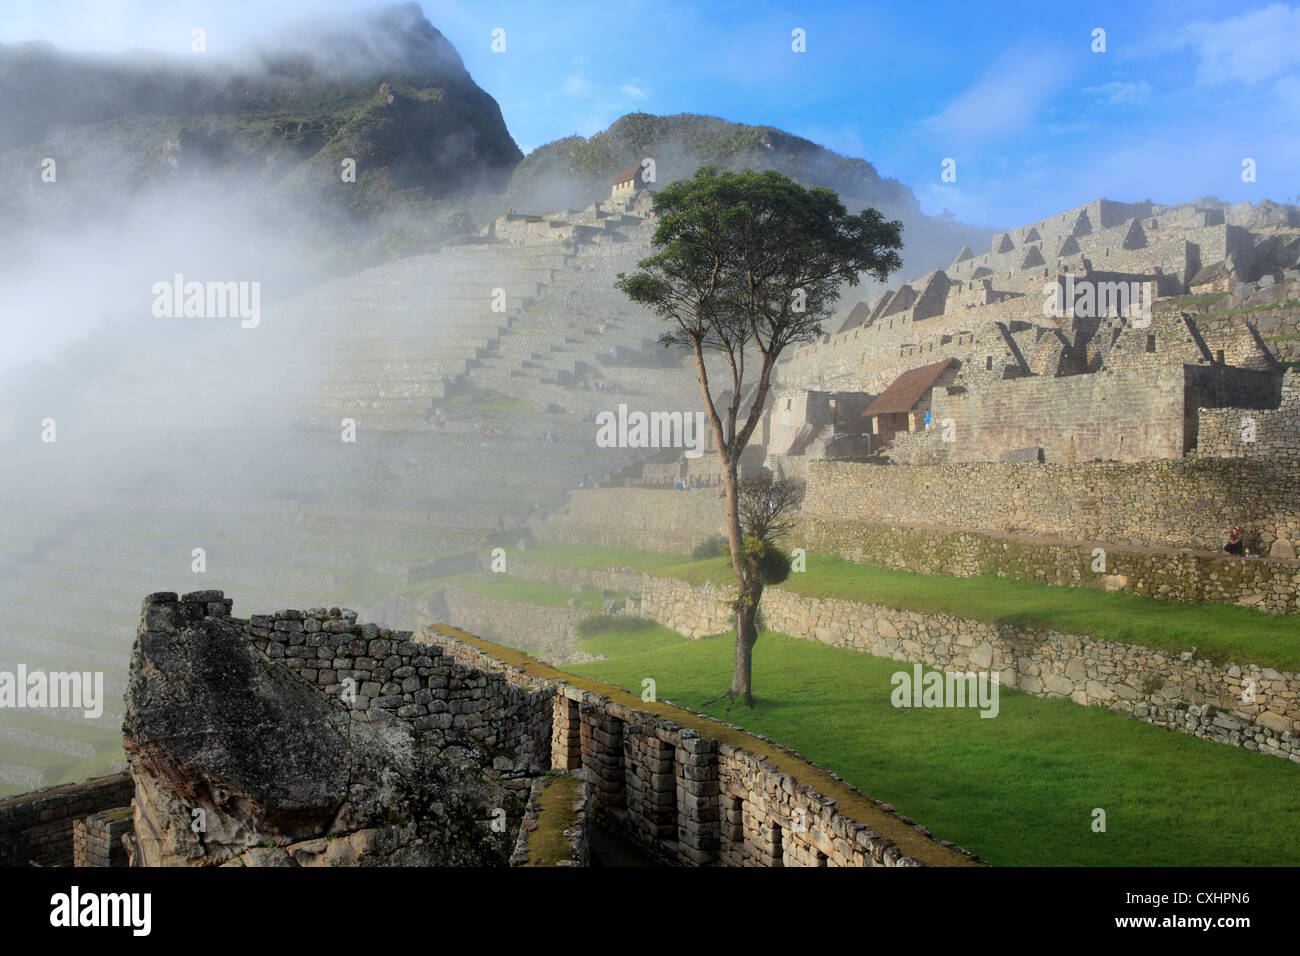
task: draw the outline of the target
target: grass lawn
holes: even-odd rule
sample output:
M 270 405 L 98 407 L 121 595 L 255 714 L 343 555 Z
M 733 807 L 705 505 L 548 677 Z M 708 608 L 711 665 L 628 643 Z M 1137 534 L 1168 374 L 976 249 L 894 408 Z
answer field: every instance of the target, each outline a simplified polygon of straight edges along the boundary
M 585 587 L 576 593 L 566 586 L 509 577 L 503 574 L 484 573 L 476 575 L 464 575 L 454 582 L 465 589 L 507 600 L 551 607 L 568 607 L 570 599 L 576 599 L 576 608 L 596 612 L 602 611 L 604 601 L 613 598 L 621 606 L 626 598 L 626 593 L 612 593 L 608 599 L 601 588 Z
M 976 708 L 893 708 L 891 675 L 912 665 L 764 631 L 754 651 L 755 709 L 703 703 L 729 687 L 733 646 L 730 636 L 692 641 L 659 627 L 590 637 L 581 649 L 610 659 L 564 668 L 574 674 L 619 685 L 639 695 L 644 677 L 655 679 L 657 696 L 764 735 L 841 774 L 847 781 L 996 865 L 1300 865 L 1300 765 L 1160 729 L 1102 709 L 1002 689 L 996 718 L 981 718 Z M 1092 832 L 1094 808 L 1106 811 L 1106 833 Z
M 961 578 L 910 572 L 809 555 L 806 572 L 791 575 L 780 588 L 811 597 L 832 597 L 923 613 L 943 614 L 1025 627 L 1044 628 L 1177 652 L 1197 650 L 1197 656 L 1218 662 L 1255 663 L 1289 671 L 1300 671 L 1300 620 L 1295 616 L 1273 615 L 1229 604 L 1191 605 L 1093 589 L 1050 586 L 988 576 Z M 734 580 L 728 558 L 645 567 L 648 573 L 702 583 L 726 584 Z M 570 564 L 562 556 L 542 558 L 545 548 L 534 553 L 534 558 L 568 566 L 602 567 L 603 549 L 588 548 L 584 565 Z
M 525 561 L 589 570 L 602 570 L 609 567 L 624 567 L 639 571 L 652 571 L 657 569 L 680 565 L 691 560 L 688 556 L 630 549 L 621 549 L 562 544 L 545 544 L 522 551 L 512 549 L 507 552 L 511 556 L 517 556 Z
M 531 411 L 536 407 L 535 403 L 520 399 L 486 388 L 473 387 L 450 395 L 440 401 L 443 406 L 454 408 L 469 408 L 481 411 L 495 411 L 504 412 Z

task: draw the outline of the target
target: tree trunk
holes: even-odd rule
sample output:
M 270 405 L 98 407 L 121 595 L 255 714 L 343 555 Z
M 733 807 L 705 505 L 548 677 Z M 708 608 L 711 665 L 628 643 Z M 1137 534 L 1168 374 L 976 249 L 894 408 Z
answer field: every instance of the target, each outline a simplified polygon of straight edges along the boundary
M 729 695 L 732 701 L 741 696 L 746 706 L 752 707 L 752 649 L 757 637 L 756 623 L 759 599 L 761 595 L 761 582 L 751 581 L 747 578 L 743 547 L 743 535 L 740 523 L 738 492 L 738 463 L 733 457 L 725 460 L 726 510 L 728 537 L 737 585 L 736 620 L 736 640 L 732 684 Z
M 736 638 L 733 671 L 733 680 L 730 692 L 732 700 L 741 697 L 747 707 L 753 707 L 752 688 L 752 650 L 757 638 L 757 623 L 758 599 L 754 597 L 738 607 L 736 617 Z

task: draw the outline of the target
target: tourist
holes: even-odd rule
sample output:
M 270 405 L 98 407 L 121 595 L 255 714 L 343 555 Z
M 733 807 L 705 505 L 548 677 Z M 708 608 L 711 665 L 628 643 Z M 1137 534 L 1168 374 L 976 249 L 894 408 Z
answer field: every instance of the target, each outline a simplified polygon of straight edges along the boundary
M 1239 555 L 1244 553 L 1244 548 L 1241 528 L 1234 526 L 1228 533 L 1228 541 L 1224 548 L 1227 553 Z

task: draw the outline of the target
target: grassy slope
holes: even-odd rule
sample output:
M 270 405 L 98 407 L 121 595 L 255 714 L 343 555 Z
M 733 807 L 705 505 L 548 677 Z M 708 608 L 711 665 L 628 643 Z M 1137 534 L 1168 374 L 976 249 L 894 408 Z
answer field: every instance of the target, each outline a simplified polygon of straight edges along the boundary
M 1198 656 L 1221 662 L 1254 663 L 1300 672 L 1300 624 L 1294 616 L 1271 615 L 1229 604 L 1189 605 L 1126 594 L 1079 588 L 1056 587 L 987 576 L 966 578 L 922 574 L 848 562 L 837 557 L 808 556 L 806 573 L 794 574 L 780 587 L 810 597 L 833 597 L 924 613 L 942 614 L 1026 627 L 1043 628 L 1176 652 L 1196 650 Z M 731 566 L 725 557 L 691 562 L 669 555 L 610 549 L 549 546 L 527 552 L 524 558 L 572 567 L 595 568 L 618 565 L 701 584 L 707 581 L 723 584 L 732 580 Z
M 466 575 L 460 577 L 454 582 L 465 589 L 507 600 L 549 607 L 567 607 L 570 599 L 576 599 L 576 608 L 599 613 L 605 599 L 601 588 L 585 587 L 578 593 L 564 586 L 509 577 L 504 575 L 487 573 L 479 575 Z M 615 598 L 621 604 L 625 595 L 615 594 Z
M 641 571 L 648 571 L 682 564 L 691 560 L 685 556 L 629 549 L 620 549 L 568 544 L 547 544 L 530 548 L 525 551 L 510 551 L 511 555 L 517 555 L 526 561 L 575 568 L 598 570 L 610 567 L 623 567 Z
M 890 705 L 891 675 L 909 665 L 767 632 L 755 649 L 756 709 L 702 705 L 729 685 L 732 645 L 726 637 L 691 641 L 661 628 L 631 633 L 596 635 L 582 649 L 611 659 L 570 667 L 571 672 L 639 692 L 646 676 L 655 679 L 658 698 L 697 709 L 773 739 L 830 768 L 871 795 L 894 803 L 903 813 L 997 865 L 1300 865 L 1300 806 L 1294 798 L 1300 766 L 1132 721 L 1109 711 L 1002 690 L 998 717 L 982 719 L 976 709 L 896 709 Z M 1093 808 L 1106 810 L 1106 833 L 1092 832 Z

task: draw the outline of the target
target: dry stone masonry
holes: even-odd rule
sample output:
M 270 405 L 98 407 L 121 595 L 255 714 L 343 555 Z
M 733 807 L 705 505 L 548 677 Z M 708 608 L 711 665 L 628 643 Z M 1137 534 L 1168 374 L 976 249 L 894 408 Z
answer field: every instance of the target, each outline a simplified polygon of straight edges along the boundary
M 939 614 L 925 614 L 833 598 L 813 598 L 772 587 L 764 594 L 763 613 L 768 626 L 785 634 L 953 672 L 997 672 L 1001 684 L 1043 697 L 1066 697 L 1082 705 L 1098 704 L 1145 721 L 1221 742 L 1300 762 L 1300 675 L 1251 664 L 1215 663 L 1196 656 L 1052 631 L 995 624 Z M 732 587 L 696 587 L 680 580 L 645 576 L 640 612 L 689 636 L 702 637 L 727 631 Z
M 134 855 L 141 865 L 315 866 L 320 865 L 505 865 L 514 842 L 506 828 L 490 826 L 503 813 L 518 822 L 528 769 L 549 755 L 527 750 L 548 740 L 549 729 L 533 717 L 525 692 L 444 661 L 438 649 L 414 645 L 406 636 L 355 623 L 354 614 L 292 611 L 242 620 L 230 616 L 231 601 L 215 590 L 184 595 L 161 591 L 146 598 L 134 652 L 123 735 L 134 787 Z M 506 734 L 513 752 L 493 746 Z
M 963 865 L 979 861 L 948 843 L 934 840 L 928 831 L 860 793 L 830 774 L 747 734 L 743 747 L 726 739 L 742 736 L 724 725 L 659 704 L 701 727 L 687 726 L 631 703 L 635 698 L 602 685 L 579 684 L 457 630 L 440 626 L 425 628 L 417 638 L 442 647 L 455 661 L 503 674 L 510 683 L 553 688 L 552 759 L 555 769 L 585 771 L 592 819 L 635 841 L 653 860 L 676 865 L 823 865 L 838 866 Z M 822 776 L 839 792 L 839 802 L 853 801 L 857 809 L 840 811 L 836 800 L 801 782 L 793 775 Z M 786 771 L 771 762 L 779 758 Z
M 47 788 L 0 801 L 0 867 L 36 865 L 49 866 L 66 866 L 74 863 L 74 828 L 83 818 L 129 804 L 133 790 L 132 782 L 125 772 L 77 783 Z
M 533 660 L 442 625 L 414 634 L 358 623 L 353 612 L 331 607 L 237 618 L 222 591 L 149 594 L 142 606 L 124 726 L 131 773 L 63 793 L 34 794 L 0 804 L 0 817 L 27 846 L 52 842 L 37 821 L 64 807 L 62 854 L 88 866 L 147 865 L 301 866 L 399 864 L 587 866 L 592 820 L 640 846 L 649 858 L 672 865 L 825 866 L 972 865 L 980 861 L 837 778 L 768 742 L 666 704 L 643 710 L 623 691 L 585 682 L 580 687 Z M 491 825 L 510 807 L 510 828 Z M 820 781 L 818 790 L 798 777 Z

